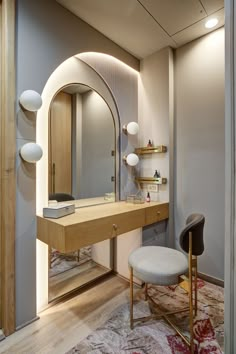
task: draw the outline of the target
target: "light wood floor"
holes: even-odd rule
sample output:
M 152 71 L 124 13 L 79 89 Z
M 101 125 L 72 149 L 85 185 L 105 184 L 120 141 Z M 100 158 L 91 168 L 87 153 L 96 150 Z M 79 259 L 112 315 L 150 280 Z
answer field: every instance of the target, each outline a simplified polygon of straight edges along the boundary
M 0 343 L 0 353 L 13 354 L 63 354 L 77 344 L 91 332 L 110 317 L 111 312 L 126 300 L 127 302 L 129 298 L 128 282 L 116 276 L 111 276 L 110 278 L 81 294 L 63 303 L 58 304 L 49 308 L 43 312 L 39 314 L 40 319 L 25 327 L 8 337 Z

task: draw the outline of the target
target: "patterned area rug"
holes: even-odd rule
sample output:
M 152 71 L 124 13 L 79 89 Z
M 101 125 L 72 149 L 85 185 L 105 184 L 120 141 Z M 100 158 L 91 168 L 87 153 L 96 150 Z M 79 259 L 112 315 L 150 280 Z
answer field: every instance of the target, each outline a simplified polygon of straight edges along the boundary
M 128 303 L 124 303 L 113 312 L 109 320 L 74 347 L 66 354 L 72 354 L 76 353 L 85 354 L 190 354 L 188 347 L 178 335 L 162 320 L 154 320 L 144 323 L 135 322 L 134 330 L 130 330 L 129 325 L 129 307 Z M 224 338 L 224 289 L 201 280 L 198 280 L 198 294 L 199 298 L 198 305 L 198 314 L 194 321 L 195 349 L 195 353 L 204 354 L 223 354 Z M 188 305 L 188 296 L 186 292 L 178 286 L 165 287 L 153 286 L 149 290 L 149 294 L 153 297 L 158 304 L 160 310 L 166 310 L 171 311 Z M 144 302 L 143 292 L 139 291 L 136 296 L 134 317 L 141 317 L 150 314 L 150 308 L 148 302 Z M 183 313 L 171 317 L 184 330 L 187 336 L 188 326 L 188 315 Z

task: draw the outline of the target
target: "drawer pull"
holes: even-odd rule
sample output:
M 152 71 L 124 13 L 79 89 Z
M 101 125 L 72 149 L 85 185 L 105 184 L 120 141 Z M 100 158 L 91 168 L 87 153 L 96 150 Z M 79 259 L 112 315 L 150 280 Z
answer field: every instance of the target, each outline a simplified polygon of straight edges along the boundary
M 119 228 L 118 227 L 117 224 L 113 224 L 113 226 L 112 226 L 115 231 Z
M 162 213 L 159 211 L 157 211 L 157 215 L 160 215 Z

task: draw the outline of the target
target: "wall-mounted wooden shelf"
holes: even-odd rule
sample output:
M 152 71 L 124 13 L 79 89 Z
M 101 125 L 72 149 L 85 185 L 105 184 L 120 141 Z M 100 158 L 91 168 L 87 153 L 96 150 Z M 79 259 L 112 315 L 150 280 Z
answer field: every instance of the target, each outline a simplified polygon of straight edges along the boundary
M 158 145 L 160 146 L 147 147 L 143 147 L 137 148 L 135 149 L 135 153 L 138 155 L 150 154 L 155 153 L 163 153 L 167 152 L 167 147 L 163 145 Z
M 163 178 L 161 177 L 157 178 L 151 177 L 137 177 L 135 180 L 140 184 L 156 184 L 160 185 L 163 184 L 167 184 L 167 178 Z

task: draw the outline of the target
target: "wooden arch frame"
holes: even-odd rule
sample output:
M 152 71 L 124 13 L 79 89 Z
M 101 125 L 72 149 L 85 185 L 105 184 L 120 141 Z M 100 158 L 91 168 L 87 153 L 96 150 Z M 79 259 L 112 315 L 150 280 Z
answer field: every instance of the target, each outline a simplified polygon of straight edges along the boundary
M 7 336 L 15 331 L 15 197 L 16 185 L 15 172 L 15 159 L 16 145 L 15 132 L 16 128 L 15 119 L 15 0 L 0 0 L 0 24 L 1 28 L 0 49 L 0 74 L 1 78 L 0 97 L 0 164 L 1 168 L 0 191 L 0 267 L 1 274 L 0 285 L 1 291 L 0 302 L 1 326 L 5 335 Z

